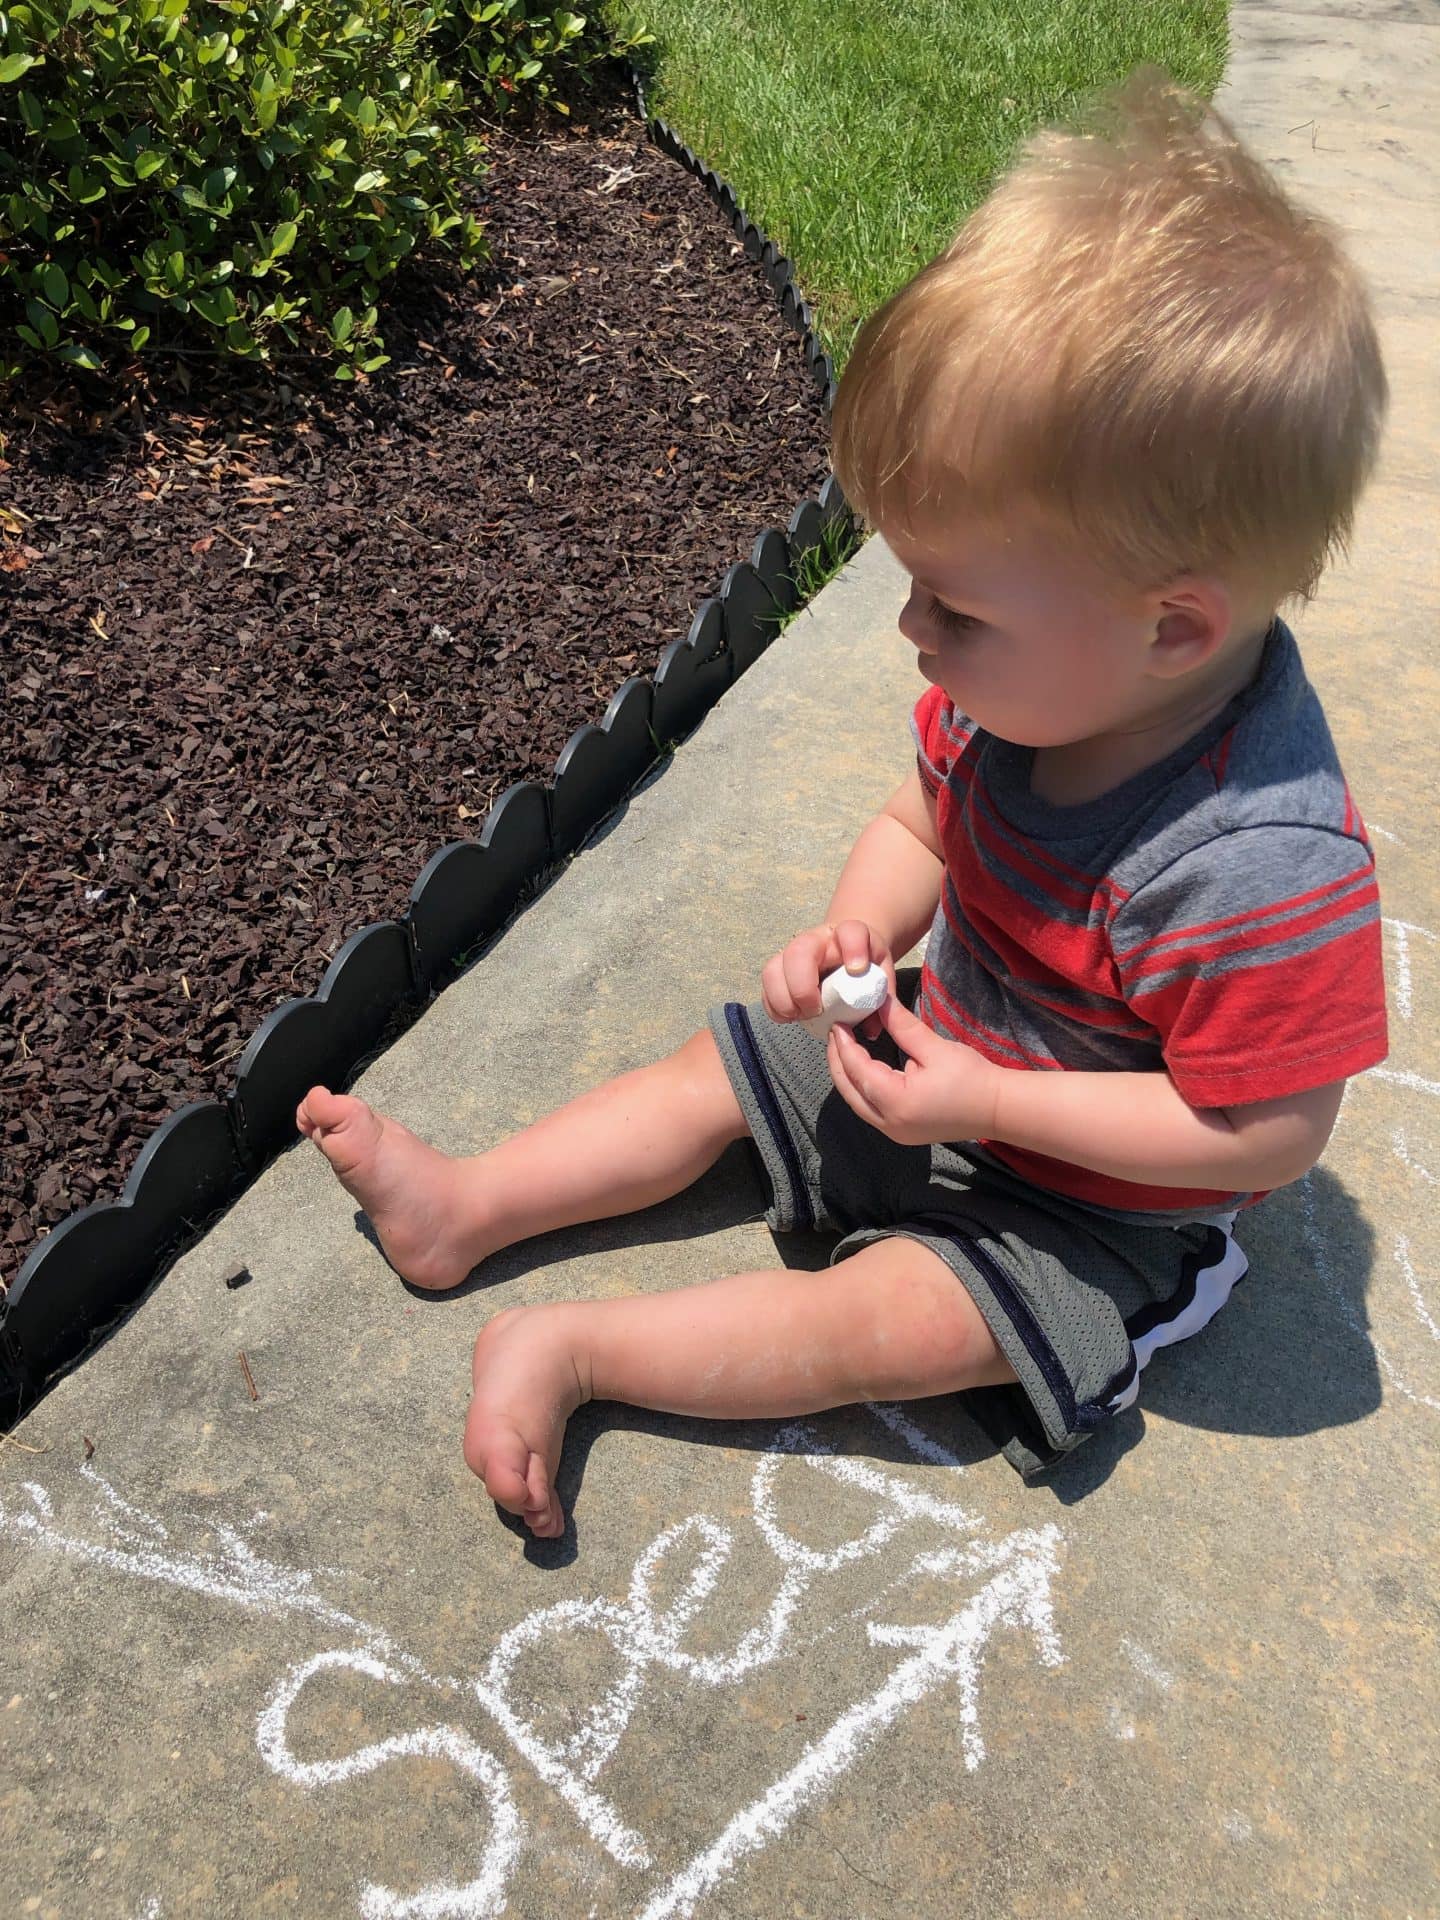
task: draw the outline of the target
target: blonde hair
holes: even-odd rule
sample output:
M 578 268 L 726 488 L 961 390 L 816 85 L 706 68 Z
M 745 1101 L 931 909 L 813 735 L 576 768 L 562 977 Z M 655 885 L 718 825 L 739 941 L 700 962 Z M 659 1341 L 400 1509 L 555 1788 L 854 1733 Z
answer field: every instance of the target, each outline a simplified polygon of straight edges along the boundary
M 1227 570 L 1280 600 L 1311 597 L 1332 552 L 1345 552 L 1356 504 L 1377 456 L 1388 391 L 1365 283 L 1330 223 L 1294 204 L 1215 110 L 1150 66 L 1095 101 L 1086 124 L 1036 135 L 948 247 L 866 320 L 840 383 L 832 414 L 833 466 L 852 507 L 872 525 L 939 528 L 963 513 L 983 518 L 1025 499 L 1049 511 L 1113 579 L 1146 588 L 1193 570 Z

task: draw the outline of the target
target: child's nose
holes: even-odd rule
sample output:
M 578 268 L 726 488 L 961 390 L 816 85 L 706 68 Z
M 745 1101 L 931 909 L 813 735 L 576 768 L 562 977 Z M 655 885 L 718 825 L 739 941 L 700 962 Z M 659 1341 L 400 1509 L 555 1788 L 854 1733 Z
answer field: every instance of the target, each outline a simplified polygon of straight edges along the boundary
M 930 653 L 935 651 L 934 641 L 918 608 L 916 596 L 912 596 L 902 611 L 898 622 L 899 632 L 922 652 Z

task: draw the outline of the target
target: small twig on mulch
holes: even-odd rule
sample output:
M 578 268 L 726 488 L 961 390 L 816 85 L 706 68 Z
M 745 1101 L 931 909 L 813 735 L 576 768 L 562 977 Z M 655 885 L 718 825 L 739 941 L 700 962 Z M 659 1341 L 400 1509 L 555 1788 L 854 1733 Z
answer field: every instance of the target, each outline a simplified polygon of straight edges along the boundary
M 257 1401 L 259 1397 L 247 1358 L 243 1350 L 238 1353 L 239 1361 L 252 1402 Z

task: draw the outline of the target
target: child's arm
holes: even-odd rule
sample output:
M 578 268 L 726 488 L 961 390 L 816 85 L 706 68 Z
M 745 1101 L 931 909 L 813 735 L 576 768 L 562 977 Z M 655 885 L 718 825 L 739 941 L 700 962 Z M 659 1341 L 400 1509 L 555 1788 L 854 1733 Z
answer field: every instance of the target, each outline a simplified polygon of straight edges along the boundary
M 1148 1185 L 1266 1192 L 1300 1178 L 1320 1158 L 1339 1112 L 1346 1081 L 1264 1102 L 1209 1109 L 1191 1108 L 1166 1073 L 1042 1072 L 996 1068 L 993 1139 L 1088 1168 L 1112 1177 Z
M 903 958 L 930 929 L 940 898 L 944 870 L 933 800 L 925 791 L 915 770 L 858 837 L 839 878 L 824 920 L 834 925 L 852 917 L 866 923 L 888 943 L 892 955 Z
M 1338 1114 L 1345 1081 L 1267 1101 L 1192 1109 L 1166 1072 L 1048 1071 L 1004 1067 L 927 1027 L 892 997 L 879 1012 L 880 1021 L 907 1057 L 903 1073 L 872 1057 L 844 1028 L 834 1028 L 828 1042 L 832 1075 L 851 1107 L 901 1145 L 970 1139 L 999 1141 L 1140 1185 L 1266 1192 L 1300 1178 L 1319 1159 Z

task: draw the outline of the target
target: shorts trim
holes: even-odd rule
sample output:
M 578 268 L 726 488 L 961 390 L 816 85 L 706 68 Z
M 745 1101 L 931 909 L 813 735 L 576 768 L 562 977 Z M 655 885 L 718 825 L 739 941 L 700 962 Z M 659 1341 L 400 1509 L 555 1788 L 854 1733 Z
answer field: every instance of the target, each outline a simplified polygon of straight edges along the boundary
M 1126 1363 L 1106 1385 L 1094 1406 L 1098 1415 L 1107 1418 L 1127 1409 L 1137 1399 L 1140 1382 L 1140 1364 L 1132 1342 Z M 1092 1424 L 1099 1425 L 1098 1417 Z
M 987 1279 L 998 1300 L 1043 1376 L 1053 1396 L 1067 1431 L 1074 1430 L 1077 1406 L 1071 1385 L 1057 1354 L 1028 1308 L 1018 1290 L 995 1258 L 979 1240 L 967 1234 L 960 1233 L 949 1236 L 962 1246 Z
M 1111 1410 L 1119 1413 L 1138 1397 L 1140 1372 L 1159 1347 L 1176 1344 L 1200 1332 L 1226 1305 L 1235 1286 L 1246 1277 L 1249 1260 L 1224 1226 L 1211 1226 L 1204 1248 L 1186 1257 L 1180 1285 L 1167 1301 L 1149 1304 L 1126 1319 L 1125 1326 L 1135 1359 L 1135 1377 L 1108 1402 Z
M 948 1226 L 939 1229 L 939 1237 L 950 1240 L 982 1277 L 1046 1383 L 1058 1411 L 1064 1432 L 1068 1435 L 1095 1425 L 1106 1415 L 1100 1408 L 1078 1407 L 1075 1394 L 1059 1357 L 1004 1268 L 977 1238 Z
M 798 1230 L 811 1230 L 814 1226 L 814 1214 L 799 1157 L 775 1096 L 745 1005 L 734 1001 L 724 1004 L 724 1013 L 731 1040 L 790 1183 L 793 1218 Z

